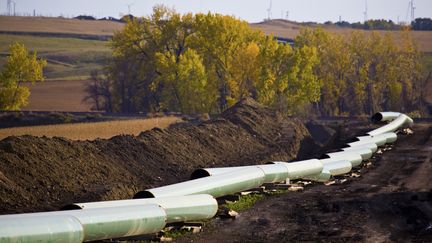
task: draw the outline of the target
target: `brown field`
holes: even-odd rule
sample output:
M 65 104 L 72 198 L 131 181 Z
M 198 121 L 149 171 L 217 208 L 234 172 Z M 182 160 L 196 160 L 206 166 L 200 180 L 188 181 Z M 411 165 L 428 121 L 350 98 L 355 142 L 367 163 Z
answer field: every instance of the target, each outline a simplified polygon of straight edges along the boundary
M 76 80 L 74 81 L 48 81 L 37 83 L 33 86 L 29 85 L 31 94 L 29 98 L 29 105 L 23 108 L 24 111 L 57 111 L 80 112 L 84 112 L 91 111 L 92 104 L 83 102 L 83 100 L 87 94 L 85 91 L 85 86 L 91 81 L 85 80 Z
M 163 129 L 174 123 L 181 121 L 181 118 L 175 117 L 163 117 L 159 118 L 137 119 L 128 120 L 112 121 L 103 122 L 85 123 L 68 124 L 50 125 L 36 126 L 20 127 L 0 129 L 0 140 L 10 136 L 31 135 L 39 137 L 45 136 L 48 137 L 64 137 L 73 140 L 93 140 L 98 138 L 107 139 L 117 135 L 125 134 L 132 135 L 137 135 L 143 131 L 149 130 L 156 127 Z
M 299 33 L 301 28 L 305 27 L 294 22 L 283 20 L 273 20 L 271 21 L 251 24 L 252 27 L 260 29 L 266 33 L 285 38 L 295 38 Z M 412 31 L 411 33 L 419 48 L 421 52 L 432 52 L 432 31 Z M 333 26 L 317 25 L 311 25 L 312 28 L 321 27 L 327 31 L 339 34 L 345 35 L 349 35 L 354 29 L 348 28 L 342 28 Z M 378 31 L 381 33 L 389 33 L 393 35 L 396 39 L 399 39 L 401 35 L 402 31 Z
M 75 34 L 98 35 L 113 35 L 114 31 L 122 29 L 124 25 L 123 23 L 102 20 L 98 21 L 80 20 L 74 19 L 39 17 L 20 17 L 0 16 L 0 31 L 29 32 L 64 33 Z
M 94 21 L 59 18 L 37 17 L 18 17 L 0 16 L 0 31 L 29 32 L 64 33 L 94 35 L 113 35 L 114 31 L 122 29 L 125 24 L 111 21 Z M 276 36 L 287 38 L 293 38 L 299 34 L 300 29 L 304 27 L 304 26 L 298 23 L 284 20 L 276 20 L 258 23 L 252 23 L 251 26 L 262 30 L 267 34 L 272 34 Z M 412 34 L 422 52 L 432 52 L 432 31 L 413 31 Z M 348 28 L 341 28 L 333 26 L 328 26 L 317 24 L 313 25 L 309 27 L 321 27 L 329 31 L 345 35 L 347 35 L 354 29 Z M 398 37 L 401 32 L 399 31 L 379 31 L 383 33 L 390 33 Z

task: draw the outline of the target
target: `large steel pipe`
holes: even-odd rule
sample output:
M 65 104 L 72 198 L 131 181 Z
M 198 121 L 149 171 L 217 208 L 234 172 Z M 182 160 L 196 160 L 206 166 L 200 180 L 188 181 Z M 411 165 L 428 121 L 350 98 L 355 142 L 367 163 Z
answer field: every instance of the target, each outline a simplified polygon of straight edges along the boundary
M 323 168 L 323 164 L 317 159 L 312 159 L 308 160 L 292 162 L 286 162 L 278 161 L 270 162 L 270 163 L 283 165 L 287 168 L 288 172 L 288 179 L 293 180 L 302 178 L 306 176 L 313 175 L 314 175 L 321 172 Z
M 393 132 L 402 127 L 409 126 L 410 126 L 413 124 L 413 120 L 411 118 L 404 114 L 400 114 L 396 119 L 389 123 L 381 127 L 376 129 L 369 132 L 368 133 L 369 135 L 374 136 L 385 133 Z
M 320 160 L 320 162 L 323 166 L 323 168 L 321 172 L 311 175 L 304 176 L 302 179 L 310 180 L 320 182 L 324 182 L 330 180 L 332 176 L 344 174 L 349 172 L 352 168 L 351 162 L 347 160 L 335 159 L 330 158 L 328 159 L 324 159 Z
M 385 137 L 381 136 L 372 136 L 368 138 L 364 138 L 363 140 L 357 141 L 350 143 L 348 143 L 348 145 L 352 145 L 356 146 L 357 145 L 361 145 L 369 143 L 375 143 L 378 147 L 381 146 L 385 145 L 387 140 L 386 139 Z
M 371 120 L 373 123 L 377 123 L 387 121 L 391 121 L 397 118 L 401 113 L 397 112 L 377 112 L 379 113 L 375 113 L 371 118 Z
M 363 158 L 360 154 L 360 153 L 353 151 L 344 151 L 342 152 L 337 152 L 324 154 L 324 155 L 320 157 L 323 159 L 327 158 L 336 159 L 348 160 L 351 164 L 353 168 L 354 167 L 360 165 L 363 160 Z
M 327 159 L 321 159 L 320 161 L 322 162 L 323 166 L 323 171 L 328 172 L 333 176 L 338 175 L 344 174 L 350 172 L 352 169 L 352 164 L 349 160 L 340 158 L 329 158 Z
M 342 148 L 340 152 L 350 152 L 360 154 L 360 157 L 361 155 L 363 161 L 364 161 L 371 158 L 373 154 L 372 150 L 371 149 L 367 147 L 363 147 L 359 146 L 360 147 L 354 147 Z
M 373 136 L 368 135 L 366 136 L 359 136 L 355 138 L 358 141 L 370 141 L 370 139 L 375 138 L 375 139 L 384 140 L 385 138 L 385 142 L 386 144 L 393 143 L 397 140 L 397 134 L 393 132 L 387 132 L 389 133 L 385 133 Z
M 264 183 L 271 183 L 285 181 L 288 177 L 288 171 L 286 166 L 279 164 L 264 164 L 266 165 L 246 166 L 231 167 L 209 168 L 204 168 L 195 170 L 191 175 L 191 179 L 196 179 L 208 176 L 212 176 L 226 173 L 236 171 L 241 174 L 241 170 L 248 168 L 258 167 L 264 172 L 265 176 Z
M 361 142 L 363 141 L 360 141 L 356 142 L 350 143 L 346 145 L 345 146 L 345 147 L 341 148 L 345 151 L 347 151 L 360 148 L 368 148 L 374 153 L 376 152 L 378 148 L 377 144 L 370 141 L 367 143 Z
M 141 205 L 152 204 L 156 204 L 160 206 L 165 210 L 167 217 L 167 223 L 181 222 L 208 219 L 212 218 L 217 213 L 218 207 L 217 201 L 210 195 L 202 194 L 198 195 L 180 196 L 159 198 L 139 199 L 123 200 L 103 201 L 99 202 L 77 203 L 64 206 L 63 210 L 83 209 L 84 210 L 99 208 L 106 208 Z
M 257 167 L 252 167 L 216 175 L 183 182 L 166 186 L 141 191 L 135 194 L 134 198 L 154 198 L 172 196 L 177 196 L 199 194 L 209 194 L 217 198 L 223 196 L 247 190 L 261 186 L 264 183 L 265 177 L 263 170 Z
M 76 218 L 81 224 L 84 231 L 84 241 L 91 241 L 141 235 L 158 232 L 166 225 L 166 215 L 165 210 L 158 205 L 154 204 L 140 205 L 105 208 L 97 208 L 85 210 L 72 210 L 49 212 L 24 214 L 10 215 L 6 215 L 0 216 L 0 222 L 6 222 L 10 220 L 24 223 L 35 218 L 43 217 L 71 216 Z M 47 228 L 55 227 L 54 223 Z M 49 232 L 40 232 L 46 234 Z
M 64 242 L 79 243 L 84 240 L 84 231 L 80 221 L 76 218 L 72 216 L 64 215 L 36 216 L 29 216 L 27 217 L 6 217 L 0 216 L 0 242 L 8 243 L 17 242 Z

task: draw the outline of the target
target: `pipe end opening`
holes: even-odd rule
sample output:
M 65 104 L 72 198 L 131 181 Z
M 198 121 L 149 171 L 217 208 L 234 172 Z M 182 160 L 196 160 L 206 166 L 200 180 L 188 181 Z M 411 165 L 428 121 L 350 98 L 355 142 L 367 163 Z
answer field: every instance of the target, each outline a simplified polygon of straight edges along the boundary
M 193 172 L 190 177 L 191 180 L 201 178 L 210 176 L 209 172 L 204 169 L 198 169 L 194 171 Z
M 381 113 L 376 113 L 371 117 L 371 121 L 374 123 L 378 123 L 382 121 L 383 117 Z
M 134 195 L 133 198 L 134 199 L 138 199 L 151 198 L 155 198 L 155 197 L 151 192 L 147 191 L 140 191 Z
M 357 142 L 361 140 L 360 139 L 356 137 L 352 138 L 351 138 L 347 140 L 347 143 Z
M 319 159 L 326 159 L 330 158 L 330 156 L 326 154 L 324 154 L 320 156 Z
M 61 211 L 72 210 L 78 210 L 82 209 L 79 205 L 73 204 L 69 204 L 67 205 L 66 205 L 60 208 Z

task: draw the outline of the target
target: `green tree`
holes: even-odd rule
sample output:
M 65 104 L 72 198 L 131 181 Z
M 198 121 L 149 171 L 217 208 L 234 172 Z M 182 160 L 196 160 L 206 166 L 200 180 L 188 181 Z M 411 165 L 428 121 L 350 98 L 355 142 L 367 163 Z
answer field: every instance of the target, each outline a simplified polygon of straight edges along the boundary
M 408 112 L 418 109 L 421 104 L 420 90 L 421 70 L 419 53 L 408 31 L 402 33 L 400 41 L 396 41 L 393 35 L 374 32 L 354 31 L 348 36 L 342 36 L 326 32 L 320 29 L 304 29 L 296 39 L 297 47 L 310 46 L 315 47 L 318 52 L 318 64 L 314 66 L 314 72 L 318 79 L 322 82 L 321 95 L 319 103 L 319 111 L 326 115 L 342 115 L 347 114 L 354 115 L 369 114 L 382 110 L 394 110 Z
M 15 43 L 10 46 L 10 54 L 7 58 L 6 62 L 0 75 L 0 110 L 18 110 L 22 107 L 28 104 L 28 98 L 30 94 L 29 88 L 21 85 L 27 81 L 33 84 L 36 82 L 44 80 L 43 73 L 43 68 L 46 64 L 46 60 L 38 60 L 36 52 L 30 54 L 24 45 L 19 43 Z

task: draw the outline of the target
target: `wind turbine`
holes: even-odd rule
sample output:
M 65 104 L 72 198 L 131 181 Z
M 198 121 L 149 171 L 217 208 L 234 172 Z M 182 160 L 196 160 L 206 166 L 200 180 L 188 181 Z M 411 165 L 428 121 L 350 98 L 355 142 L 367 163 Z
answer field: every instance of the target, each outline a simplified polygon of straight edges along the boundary
M 408 24 L 408 11 L 410 14 L 410 20 L 411 22 L 414 21 L 415 17 L 415 11 L 414 0 L 411 0 L 408 4 L 408 6 L 406 16 L 406 21 Z
M 270 4 L 268 10 L 267 8 L 268 16 L 268 20 L 271 20 L 272 16 L 272 0 L 270 0 Z
M 131 13 L 131 6 L 135 5 L 133 4 L 135 3 L 131 3 L 127 5 L 128 7 L 128 15 L 132 14 Z
M 365 24 L 366 23 L 368 19 L 368 7 L 367 0 L 365 0 L 365 4 L 364 19 Z

